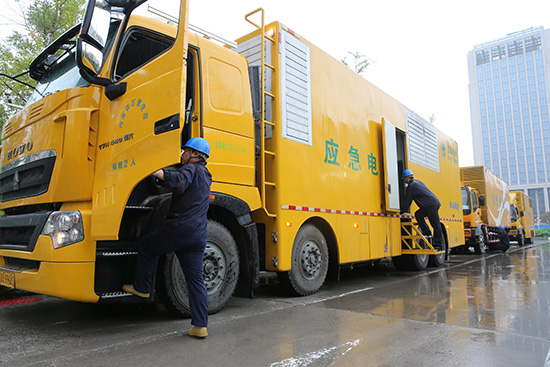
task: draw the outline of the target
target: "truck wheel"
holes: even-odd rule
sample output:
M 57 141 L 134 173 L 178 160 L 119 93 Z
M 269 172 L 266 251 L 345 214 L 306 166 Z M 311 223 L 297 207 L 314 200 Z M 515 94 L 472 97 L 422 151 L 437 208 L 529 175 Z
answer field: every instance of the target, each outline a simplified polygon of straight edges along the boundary
M 239 259 L 237 246 L 233 237 L 227 228 L 218 222 L 208 220 L 208 235 L 203 264 L 204 278 L 208 294 L 208 313 L 212 314 L 222 309 L 229 301 L 233 294 L 238 280 L 239 270 Z M 158 273 L 157 290 L 160 300 L 167 308 L 184 316 L 190 316 L 190 312 L 187 287 L 181 266 L 176 256 L 173 252 L 160 260 Z
M 410 267 L 410 259 L 408 259 L 408 255 L 402 255 L 400 256 L 392 257 L 392 262 L 395 268 L 399 271 L 408 271 Z
M 392 262 L 397 270 L 404 271 L 419 271 L 424 270 L 427 268 L 430 256 L 431 255 L 421 254 L 415 255 L 407 254 L 399 256 L 392 258 Z
M 476 241 L 473 245 L 474 250 L 475 254 L 481 254 L 484 252 L 486 240 L 485 241 L 485 236 L 486 235 L 482 234 L 478 236 L 477 235 Z
M 304 296 L 316 293 L 324 283 L 328 269 L 328 249 L 326 241 L 322 233 L 314 226 L 310 224 L 305 224 L 298 232 L 293 244 L 291 270 L 287 272 L 283 272 L 279 274 L 280 281 L 287 289 L 291 294 Z
M 415 271 L 419 271 L 424 270 L 427 268 L 430 256 L 430 255 L 423 254 L 421 255 L 403 255 L 409 257 L 410 257 L 410 270 Z
M 446 241 L 444 236 L 442 236 L 443 238 L 443 248 L 444 252 L 440 254 L 436 255 L 429 255 L 429 259 L 428 266 L 433 267 L 439 267 L 443 265 L 444 263 L 447 251 L 447 246 Z

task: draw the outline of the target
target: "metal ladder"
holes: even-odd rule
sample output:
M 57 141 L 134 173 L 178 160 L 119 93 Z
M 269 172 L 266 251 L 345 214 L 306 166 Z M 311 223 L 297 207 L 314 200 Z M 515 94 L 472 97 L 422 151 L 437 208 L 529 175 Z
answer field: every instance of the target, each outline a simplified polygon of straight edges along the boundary
M 265 97 L 268 96 L 274 100 L 276 95 L 266 90 L 265 81 L 265 73 L 267 67 L 274 75 L 276 70 L 272 64 L 266 62 L 265 57 L 265 45 L 267 40 L 273 45 L 275 45 L 275 40 L 266 34 L 264 20 L 264 10 L 259 8 L 245 15 L 245 20 L 259 29 L 261 33 L 261 45 L 260 43 L 261 51 L 260 73 L 261 89 L 261 129 L 260 164 L 260 171 L 259 184 L 261 195 L 261 199 L 262 207 L 268 217 L 276 217 L 275 213 L 270 213 L 267 207 L 266 191 L 268 187 L 275 189 L 276 185 L 275 182 L 268 181 L 266 178 L 266 165 L 267 159 L 275 159 L 275 152 L 266 149 L 265 132 L 266 125 L 271 126 L 273 130 L 275 127 L 275 123 L 265 119 Z M 261 25 L 254 23 L 250 18 L 253 14 L 261 13 Z
M 444 253 L 444 250 L 439 251 L 434 248 L 430 240 L 421 233 L 418 227 L 410 221 L 402 221 L 401 224 L 402 233 L 401 235 L 402 249 L 402 254 L 407 254 L 418 255 L 422 254 L 433 255 Z

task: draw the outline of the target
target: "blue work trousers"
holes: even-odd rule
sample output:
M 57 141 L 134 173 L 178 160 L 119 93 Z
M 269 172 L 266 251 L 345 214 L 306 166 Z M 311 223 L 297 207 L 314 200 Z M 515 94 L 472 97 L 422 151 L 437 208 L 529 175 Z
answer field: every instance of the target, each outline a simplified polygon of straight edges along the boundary
M 134 288 L 138 291 L 144 293 L 149 293 L 151 292 L 154 269 L 159 256 L 172 252 L 175 252 L 183 271 L 187 285 L 191 315 L 191 323 L 196 326 L 202 327 L 206 327 L 208 322 L 208 312 L 207 291 L 204 283 L 203 268 L 203 261 L 206 244 L 206 239 L 199 240 L 190 239 L 188 235 L 172 231 L 164 227 L 144 236 L 140 240 L 139 249 L 134 277 Z
M 431 235 L 431 232 L 424 218 L 427 217 L 434 231 L 433 238 L 434 239 L 433 244 L 434 248 L 439 249 L 443 249 L 443 236 L 441 228 L 440 220 L 438 212 L 439 208 L 438 206 L 432 206 L 428 207 L 421 208 L 415 212 L 415 217 L 418 223 L 418 225 L 424 235 Z
M 504 252 L 508 250 L 509 249 L 509 245 L 503 244 L 501 241 L 494 243 L 487 243 L 488 248 L 492 251 L 497 251 L 499 250 Z

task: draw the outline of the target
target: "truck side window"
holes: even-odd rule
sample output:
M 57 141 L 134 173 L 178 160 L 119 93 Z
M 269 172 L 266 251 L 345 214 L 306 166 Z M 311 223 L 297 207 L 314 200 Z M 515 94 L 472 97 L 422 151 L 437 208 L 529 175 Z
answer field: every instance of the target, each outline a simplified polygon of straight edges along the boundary
M 130 29 L 124 40 L 118 61 L 115 74 L 115 80 L 120 80 L 132 72 L 153 59 L 165 51 L 172 45 L 173 41 L 166 38 L 155 35 L 139 28 Z

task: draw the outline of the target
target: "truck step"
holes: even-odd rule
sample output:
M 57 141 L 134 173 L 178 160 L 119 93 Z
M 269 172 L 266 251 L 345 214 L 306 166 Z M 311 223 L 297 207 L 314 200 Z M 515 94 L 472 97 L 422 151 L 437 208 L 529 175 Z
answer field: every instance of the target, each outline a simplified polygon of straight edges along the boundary
M 100 296 L 102 299 L 115 298 L 124 297 L 128 297 L 132 296 L 132 294 L 124 292 L 125 291 L 118 291 L 114 292 L 111 292 L 100 294 Z
M 127 256 L 131 256 L 136 255 L 139 253 L 136 251 L 100 251 L 95 255 L 98 257 L 110 257 Z
M 140 211 L 150 211 L 154 208 L 147 206 L 125 206 L 125 210 Z

